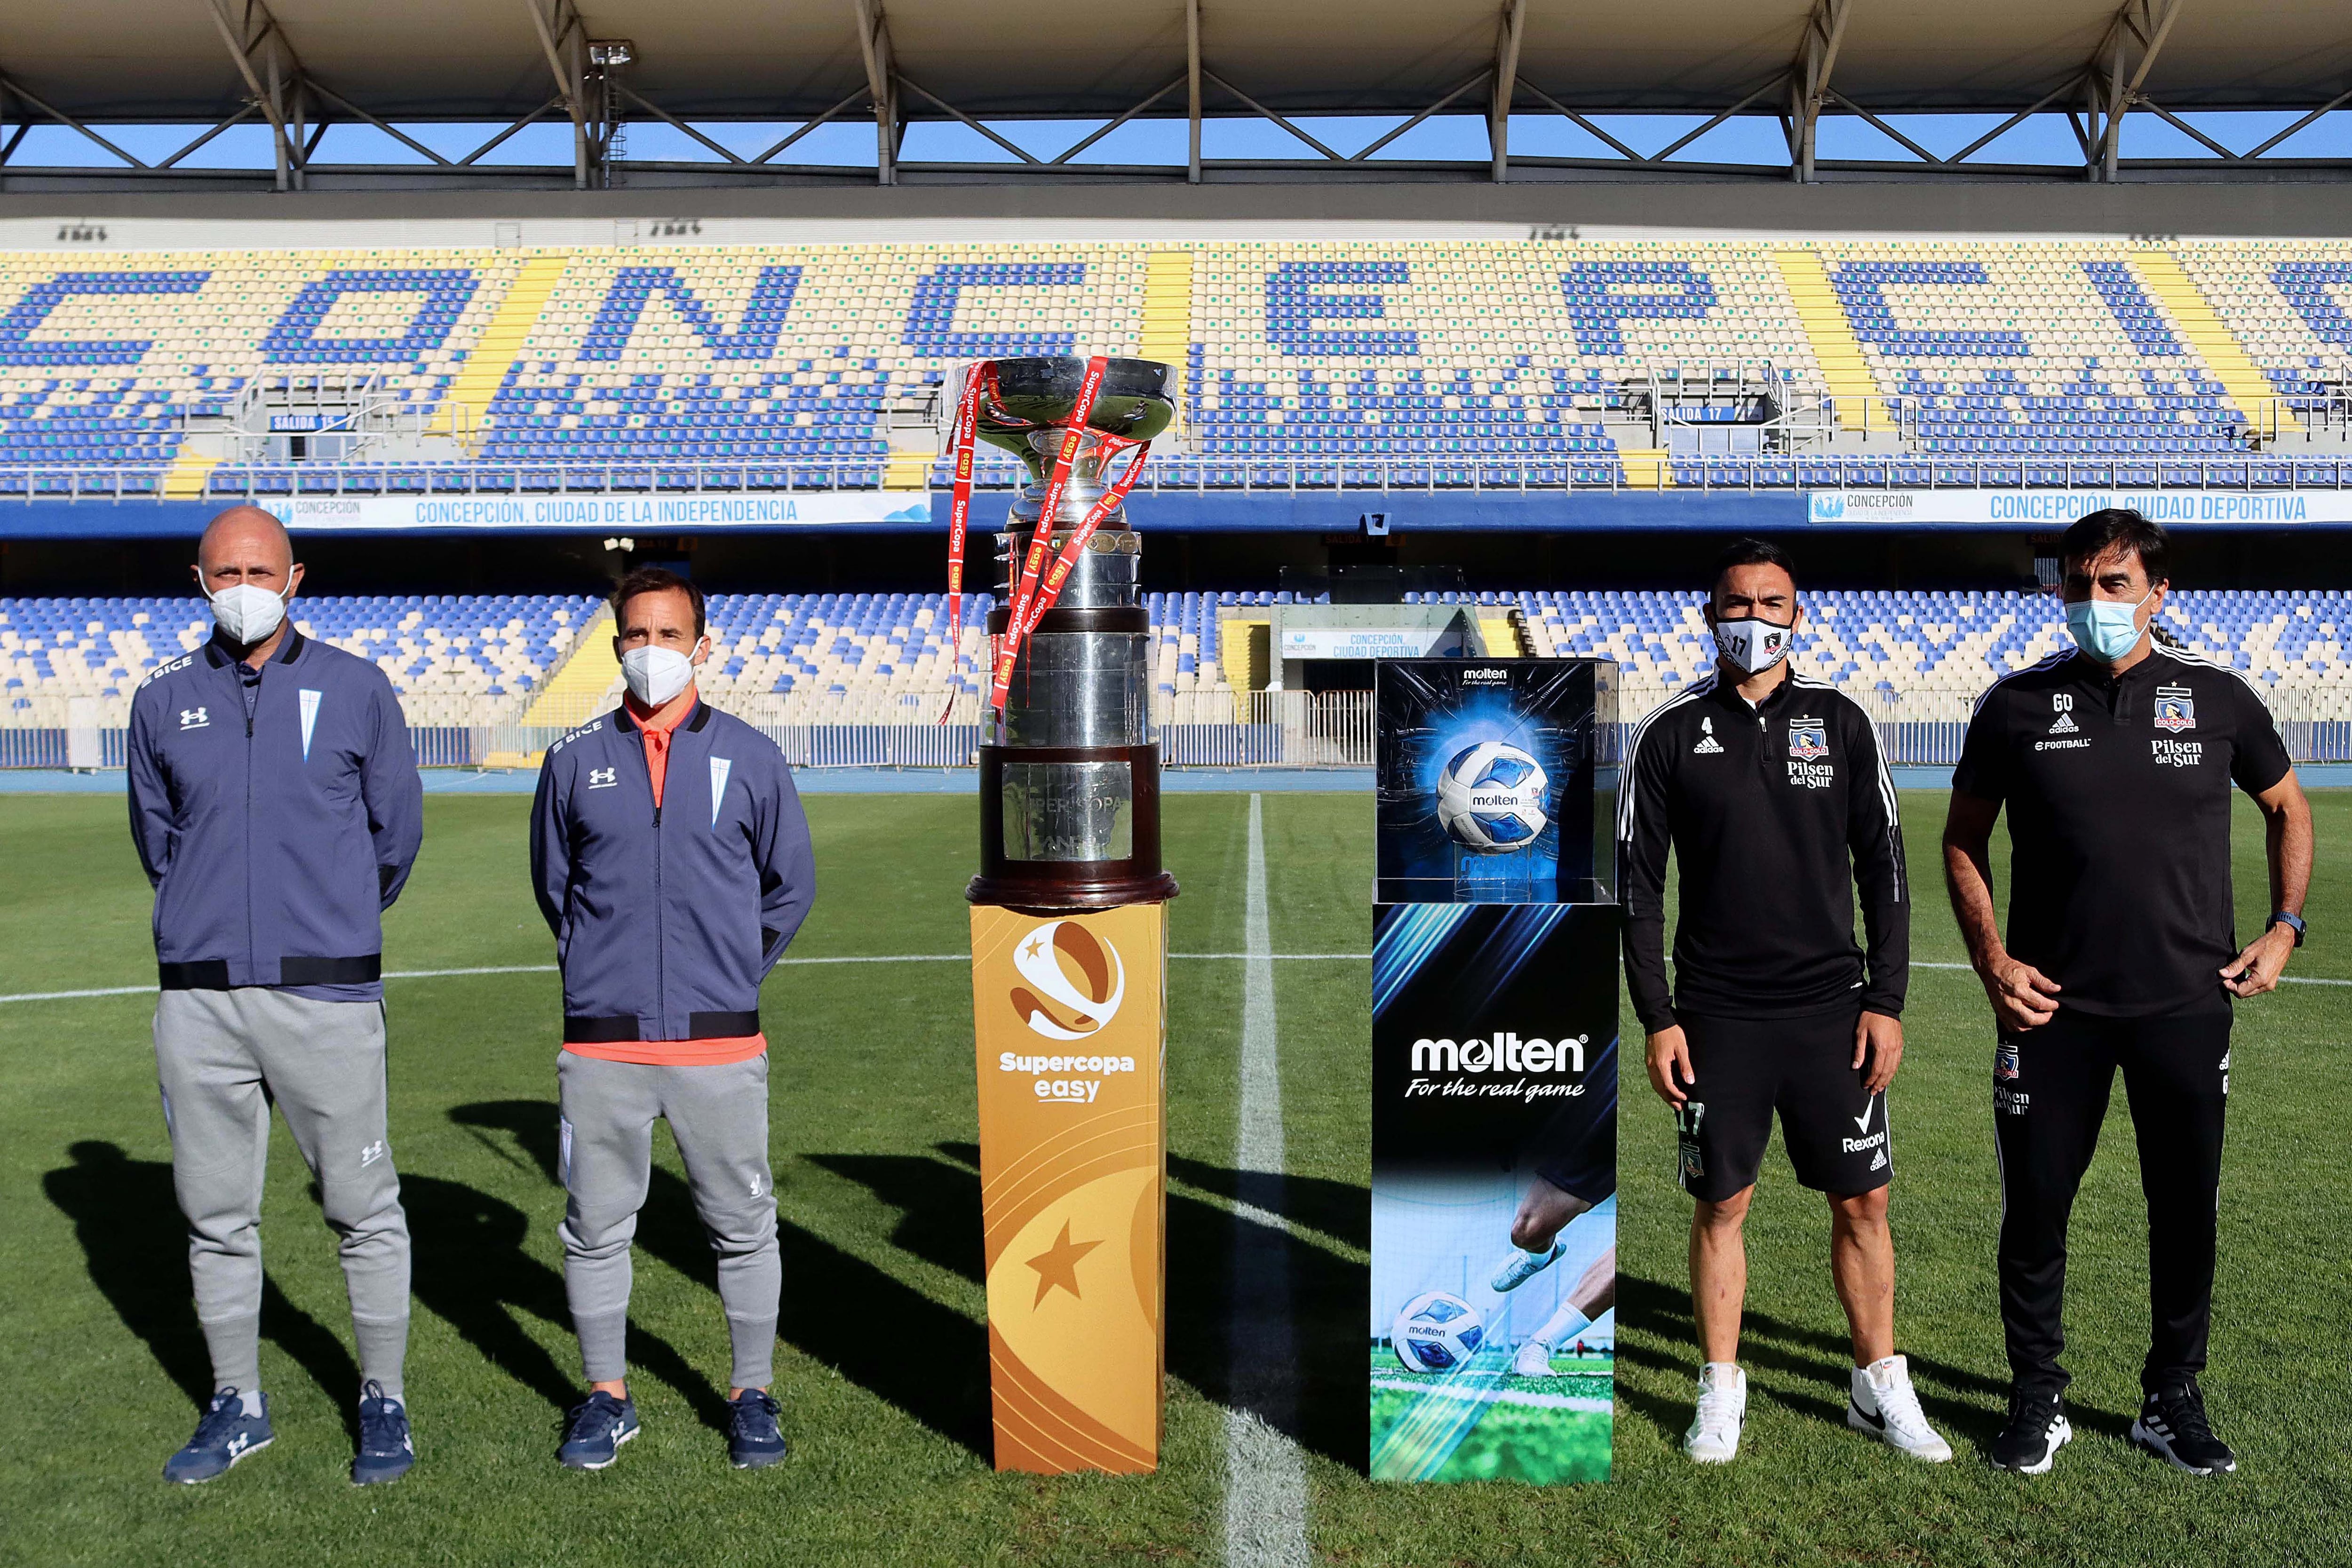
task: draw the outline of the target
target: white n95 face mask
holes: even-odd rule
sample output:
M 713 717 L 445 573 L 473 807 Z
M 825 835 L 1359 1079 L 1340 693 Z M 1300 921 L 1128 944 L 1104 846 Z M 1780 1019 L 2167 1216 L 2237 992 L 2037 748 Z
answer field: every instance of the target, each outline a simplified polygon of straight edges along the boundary
M 1793 625 L 1784 626 L 1759 619 L 1718 620 L 1714 626 L 1714 640 L 1721 658 L 1748 675 L 1759 674 L 1786 658 L 1790 650 Z
M 660 708 L 684 691 L 693 679 L 694 666 L 688 657 L 670 648 L 645 647 L 629 650 L 621 658 L 622 668 L 628 691 L 648 708 Z
M 286 602 L 279 595 L 256 584 L 240 584 L 207 596 L 217 625 L 232 640 L 246 647 L 268 639 L 284 620 Z

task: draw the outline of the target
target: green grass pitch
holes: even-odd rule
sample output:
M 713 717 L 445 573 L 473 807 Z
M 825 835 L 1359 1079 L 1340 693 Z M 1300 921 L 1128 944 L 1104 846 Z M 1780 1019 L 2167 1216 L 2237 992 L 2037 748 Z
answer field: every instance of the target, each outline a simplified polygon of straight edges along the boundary
M 391 982 L 394 1147 L 419 1247 L 409 1387 L 422 1460 L 396 1488 L 356 1491 L 345 1483 L 353 1373 L 341 1279 L 298 1161 L 281 1133 L 269 1168 L 264 1366 L 280 1434 L 276 1447 L 205 1489 L 169 1489 L 157 1477 L 205 1384 L 141 995 L 0 1005 L 1 1562 L 34 1563 L 1094 1564 L 1217 1562 L 1222 1554 L 1231 1250 L 1242 964 L 1178 958 L 1171 975 L 1169 1405 L 1163 1470 L 1149 1479 L 997 1477 L 989 1468 L 968 972 L 955 962 L 786 967 L 767 994 L 786 1281 L 778 1387 L 793 1458 L 773 1471 L 733 1473 L 714 1425 L 727 1360 L 709 1255 L 667 1144 L 641 1230 L 633 1345 L 646 1435 L 611 1472 L 574 1476 L 552 1462 L 558 1413 L 578 1392 L 560 1282 L 552 1162 L 557 987 L 543 973 Z M 1624 1085 L 1615 1479 L 1605 1487 L 1388 1486 L 1366 1479 L 1367 964 L 1287 961 L 1276 966 L 1289 1162 L 1287 1251 L 1298 1319 L 1310 1541 L 1320 1559 L 1345 1564 L 2343 1563 L 2352 1479 L 2342 1184 L 2347 1134 L 2347 991 L 2306 984 L 2240 1009 L 2210 1404 L 2243 1468 L 2212 1483 L 2172 1474 L 2125 1445 L 2146 1330 L 2144 1221 L 2121 1099 L 2077 1212 L 2069 1317 L 2079 1439 L 2051 1477 L 2021 1482 L 1983 1464 L 2005 1387 L 1990 1258 L 1997 1216 L 1985 1005 L 1967 973 L 1919 971 L 1895 1096 L 1900 1342 L 1959 1459 L 1930 1469 L 1869 1444 L 1842 1425 L 1846 1346 L 1826 1270 L 1826 1214 L 1772 1156 L 1751 1224 L 1750 1426 L 1737 1466 L 1700 1472 L 1679 1457 L 1694 1371 L 1669 1119 L 1637 1079 Z M 147 900 L 116 797 L 0 798 L 0 992 L 51 991 L 151 982 Z M 822 887 L 797 956 L 961 952 L 972 807 L 951 796 L 813 798 Z M 546 964 L 551 949 L 524 886 L 522 798 L 433 796 L 424 858 L 388 929 L 390 968 Z M 1266 795 L 1272 941 L 1278 953 L 1361 952 L 1369 945 L 1370 807 L 1360 796 Z M 1227 954 L 1244 948 L 1247 796 L 1187 794 L 1168 799 L 1175 951 Z M 2352 795 L 2318 799 L 2321 862 L 2302 975 L 2350 980 Z M 1906 795 L 1921 961 L 1960 958 L 1935 880 L 1940 796 Z M 2254 819 L 2241 812 L 2237 891 L 2248 930 L 2264 900 Z

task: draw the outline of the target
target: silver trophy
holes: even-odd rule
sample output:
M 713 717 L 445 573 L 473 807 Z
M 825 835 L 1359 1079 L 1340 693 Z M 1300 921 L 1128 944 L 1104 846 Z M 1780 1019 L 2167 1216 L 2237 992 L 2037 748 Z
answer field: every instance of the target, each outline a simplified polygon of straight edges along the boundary
M 1158 751 L 1149 739 L 1149 625 L 1139 590 L 1139 540 L 1118 506 L 1100 520 L 1050 606 L 1021 639 L 1002 712 L 984 716 L 982 740 L 982 868 L 967 894 L 974 902 L 1071 909 L 1102 908 L 1173 897 L 1177 884 L 1160 866 Z M 1032 550 L 1050 479 L 1089 366 L 1081 356 L 983 361 L 965 373 L 982 378 L 974 431 L 979 438 L 1020 456 L 1029 471 L 998 541 L 997 602 L 987 628 L 1002 638 Z M 1173 418 L 1167 365 L 1139 359 L 1109 359 L 1046 536 L 1046 563 L 1056 557 L 1110 486 L 1107 468 L 1128 445 L 1158 436 Z

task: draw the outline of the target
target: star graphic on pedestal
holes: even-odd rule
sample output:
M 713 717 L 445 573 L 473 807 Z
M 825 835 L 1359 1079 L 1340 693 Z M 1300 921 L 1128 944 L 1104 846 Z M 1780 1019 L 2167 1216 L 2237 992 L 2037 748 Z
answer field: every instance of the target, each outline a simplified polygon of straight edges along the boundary
M 1033 1307 L 1041 1304 L 1051 1289 L 1058 1287 L 1067 1290 L 1074 1298 L 1082 1299 L 1076 1277 L 1076 1267 L 1079 1259 L 1100 1245 L 1100 1241 L 1075 1242 L 1071 1238 L 1069 1223 L 1066 1220 L 1057 1240 L 1049 1250 L 1027 1260 L 1027 1266 L 1038 1271 L 1040 1279 Z
M 1025 945 L 1024 951 L 1024 956 L 1035 958 L 1045 946 L 1045 939 L 1041 936 L 1033 936 Z

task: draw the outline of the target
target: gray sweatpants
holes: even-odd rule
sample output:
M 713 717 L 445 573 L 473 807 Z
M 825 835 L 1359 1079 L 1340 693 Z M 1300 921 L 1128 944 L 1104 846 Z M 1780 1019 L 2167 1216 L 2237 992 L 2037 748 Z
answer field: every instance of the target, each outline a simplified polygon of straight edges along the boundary
M 176 1196 L 188 1224 L 190 1265 L 197 1312 L 212 1359 L 215 1387 L 258 1388 L 258 1331 L 264 1274 L 258 1236 L 272 1102 L 276 1104 L 320 1189 L 324 1218 L 338 1237 L 362 1373 L 399 1399 L 409 1317 L 411 1242 L 388 1144 L 384 1010 L 379 1002 L 320 1002 L 255 986 L 227 990 L 166 990 L 161 995 L 152 1024 L 158 1072 L 171 1142 Z
M 768 1056 L 729 1064 L 669 1067 L 599 1059 L 560 1052 L 561 1174 L 569 1200 L 561 1230 L 567 1295 L 589 1383 L 617 1381 L 626 1376 L 626 1314 L 632 1285 L 631 1247 L 651 1179 L 652 1122 L 667 1118 L 684 1161 L 694 1202 L 717 1257 L 718 1288 L 731 1338 L 733 1387 L 763 1388 L 770 1384 L 781 1291 L 781 1266 L 768 1141 Z

